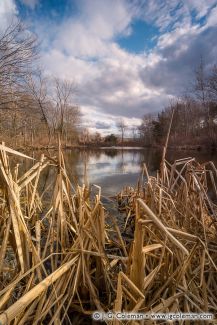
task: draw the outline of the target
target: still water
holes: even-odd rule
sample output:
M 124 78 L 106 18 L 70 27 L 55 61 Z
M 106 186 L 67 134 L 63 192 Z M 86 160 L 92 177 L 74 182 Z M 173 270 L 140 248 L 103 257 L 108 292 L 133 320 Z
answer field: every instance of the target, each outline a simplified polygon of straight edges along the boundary
M 66 150 L 65 153 L 66 164 L 69 176 L 72 181 L 82 184 L 84 180 L 85 169 L 86 169 L 86 173 L 89 184 L 96 184 L 102 187 L 102 194 L 105 196 L 111 196 L 117 193 L 125 186 L 134 186 L 137 182 L 142 169 L 143 163 L 146 163 L 150 175 L 155 175 L 157 170 L 159 167 L 162 153 L 161 150 L 147 149 L 138 148 L 132 149 L 127 148 L 122 150 L 110 148 L 101 148 L 103 149 L 92 150 L 82 149 Z M 191 157 L 195 157 L 200 163 L 211 160 L 217 165 L 217 154 L 194 151 L 179 151 L 169 150 L 167 153 L 167 160 L 172 162 L 176 159 Z

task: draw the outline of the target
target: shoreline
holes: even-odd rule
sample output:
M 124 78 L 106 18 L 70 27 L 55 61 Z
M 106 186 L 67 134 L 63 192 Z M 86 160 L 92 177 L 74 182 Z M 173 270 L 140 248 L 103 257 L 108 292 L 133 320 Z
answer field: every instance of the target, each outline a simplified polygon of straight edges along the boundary
M 63 145 L 60 147 L 64 150 L 71 150 L 75 149 L 86 150 L 141 150 L 150 149 L 163 150 L 163 145 L 141 146 L 138 145 L 134 146 L 130 145 L 130 146 L 125 145 L 123 146 L 109 146 L 101 145 L 103 146 L 93 145 Z M 168 150 L 183 151 L 201 151 L 203 152 L 205 150 L 209 152 L 213 152 L 213 153 L 217 151 L 217 147 L 208 146 L 202 145 L 180 145 L 176 146 L 172 145 L 167 147 Z M 58 150 L 58 145 L 53 145 L 47 146 L 39 145 L 31 146 L 27 145 L 29 146 L 18 146 L 17 145 L 16 150 L 26 151 L 33 150 L 37 151 L 46 150 L 54 150 L 54 151 Z

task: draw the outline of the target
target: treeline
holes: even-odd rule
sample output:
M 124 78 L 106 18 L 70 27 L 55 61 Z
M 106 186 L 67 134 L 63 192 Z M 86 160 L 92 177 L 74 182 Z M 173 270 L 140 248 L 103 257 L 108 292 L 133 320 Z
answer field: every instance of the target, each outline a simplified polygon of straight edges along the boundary
M 70 81 L 54 78 L 52 80 L 45 77 L 37 65 L 38 61 L 39 44 L 36 37 L 27 30 L 21 22 L 14 22 L 5 30 L 0 30 L 0 140 L 8 143 L 12 142 L 16 145 L 30 145 L 34 146 L 39 145 L 49 145 L 57 143 L 59 136 L 62 141 L 72 144 L 77 141 L 81 115 L 79 106 L 74 104 L 74 97 L 76 90 L 74 83 Z
M 195 73 L 195 78 L 191 92 L 183 98 L 176 101 L 156 115 L 149 114 L 145 115 L 139 129 L 141 141 L 144 145 L 150 146 L 155 145 L 161 145 L 164 143 L 172 113 L 174 111 L 169 145 L 174 146 L 199 146 L 197 147 L 205 146 L 213 149 L 217 148 L 217 67 L 215 64 L 209 71 L 205 72 L 203 61 L 201 59 L 201 62 Z
M 84 129 L 79 135 L 78 144 L 82 146 L 95 147 L 108 147 L 117 146 L 121 147 L 130 146 L 141 146 L 141 139 L 137 137 L 138 138 L 132 137 L 122 138 L 122 136 L 121 135 L 113 134 L 113 133 L 103 136 L 98 132 L 94 133 L 95 134 L 90 134 L 87 129 Z

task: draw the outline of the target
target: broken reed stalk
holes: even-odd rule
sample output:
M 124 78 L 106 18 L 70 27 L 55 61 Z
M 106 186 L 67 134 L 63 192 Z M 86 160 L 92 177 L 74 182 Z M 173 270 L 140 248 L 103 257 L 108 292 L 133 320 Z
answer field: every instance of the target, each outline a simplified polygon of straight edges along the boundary
M 135 226 L 134 239 L 133 243 L 132 258 L 132 264 L 130 273 L 130 277 L 132 281 L 138 288 L 142 288 L 143 287 L 144 275 L 144 269 L 145 257 L 143 253 L 144 233 L 144 229 L 140 215 L 139 211 L 138 200 L 136 206 Z
M 174 115 L 174 109 L 173 107 L 171 114 L 170 121 L 168 129 L 166 138 L 164 148 L 163 146 L 163 150 L 162 157 L 160 167 L 160 175 L 162 179 L 163 183 L 164 181 L 165 176 L 164 173 L 165 169 L 164 169 L 166 154 L 167 149 L 170 135 L 171 131 L 172 124 Z
M 101 202 L 101 188 L 95 185 L 98 194 L 90 196 L 89 186 L 78 186 L 74 189 L 68 177 L 60 144 L 58 157 L 43 157 L 38 161 L 32 161 L 34 165 L 29 170 L 22 174 L 18 168 L 13 172 L 8 154 L 25 159 L 31 158 L 6 147 L 3 143 L 0 147 L 0 297 L 0 324 L 74 324 L 85 322 L 94 310 L 102 311 L 163 312 L 207 312 L 216 313 L 217 309 L 216 285 L 217 281 L 216 204 L 207 195 L 211 190 L 216 195 L 217 174 L 215 166 L 211 163 L 201 165 L 191 158 L 178 160 L 171 164 L 164 159 L 162 174 L 167 181 L 163 183 L 159 177 L 150 176 L 145 166 L 144 174 L 138 186 L 124 189 L 116 196 L 122 212 L 121 219 L 117 220 L 105 210 Z M 53 192 L 45 199 L 41 192 L 44 168 L 53 170 L 56 174 L 52 186 Z M 114 320 L 112 324 L 118 325 L 120 320 Z
M 189 253 L 187 249 L 177 240 L 163 224 L 160 220 L 151 210 L 145 203 L 143 200 L 139 199 L 137 200 L 140 206 L 142 207 L 146 214 L 155 224 L 165 235 L 171 242 L 181 250 L 184 254 L 189 255 Z
M 68 262 L 64 264 L 59 268 L 30 290 L 11 306 L 7 309 L 8 310 L 1 315 L 0 316 L 0 324 L 6 324 L 16 318 L 18 314 L 22 313 L 23 310 L 28 306 L 38 297 L 52 284 L 60 278 L 63 274 L 69 270 L 71 266 L 75 263 L 78 258 L 78 256 L 76 256 L 73 258 Z

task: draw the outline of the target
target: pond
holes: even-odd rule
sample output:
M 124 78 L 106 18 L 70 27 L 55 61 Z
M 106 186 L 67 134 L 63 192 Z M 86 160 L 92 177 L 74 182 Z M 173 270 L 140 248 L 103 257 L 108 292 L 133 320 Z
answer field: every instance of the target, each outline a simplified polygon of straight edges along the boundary
M 85 170 L 86 170 L 86 174 L 89 184 L 96 184 L 102 187 L 102 194 L 105 196 L 110 196 L 114 195 L 118 192 L 125 186 L 134 186 L 137 182 L 142 169 L 143 163 L 147 165 L 150 175 L 155 175 L 161 161 L 162 151 L 154 149 L 134 148 L 124 148 L 123 150 L 115 148 L 102 148 L 93 150 L 87 149 L 82 149 L 66 150 L 65 153 L 66 164 L 69 176 L 72 181 L 77 181 L 81 185 L 84 181 Z M 217 153 L 213 154 L 200 151 L 168 150 L 166 159 L 171 162 L 175 160 L 188 157 L 195 157 L 200 163 L 211 160 L 217 165 Z

